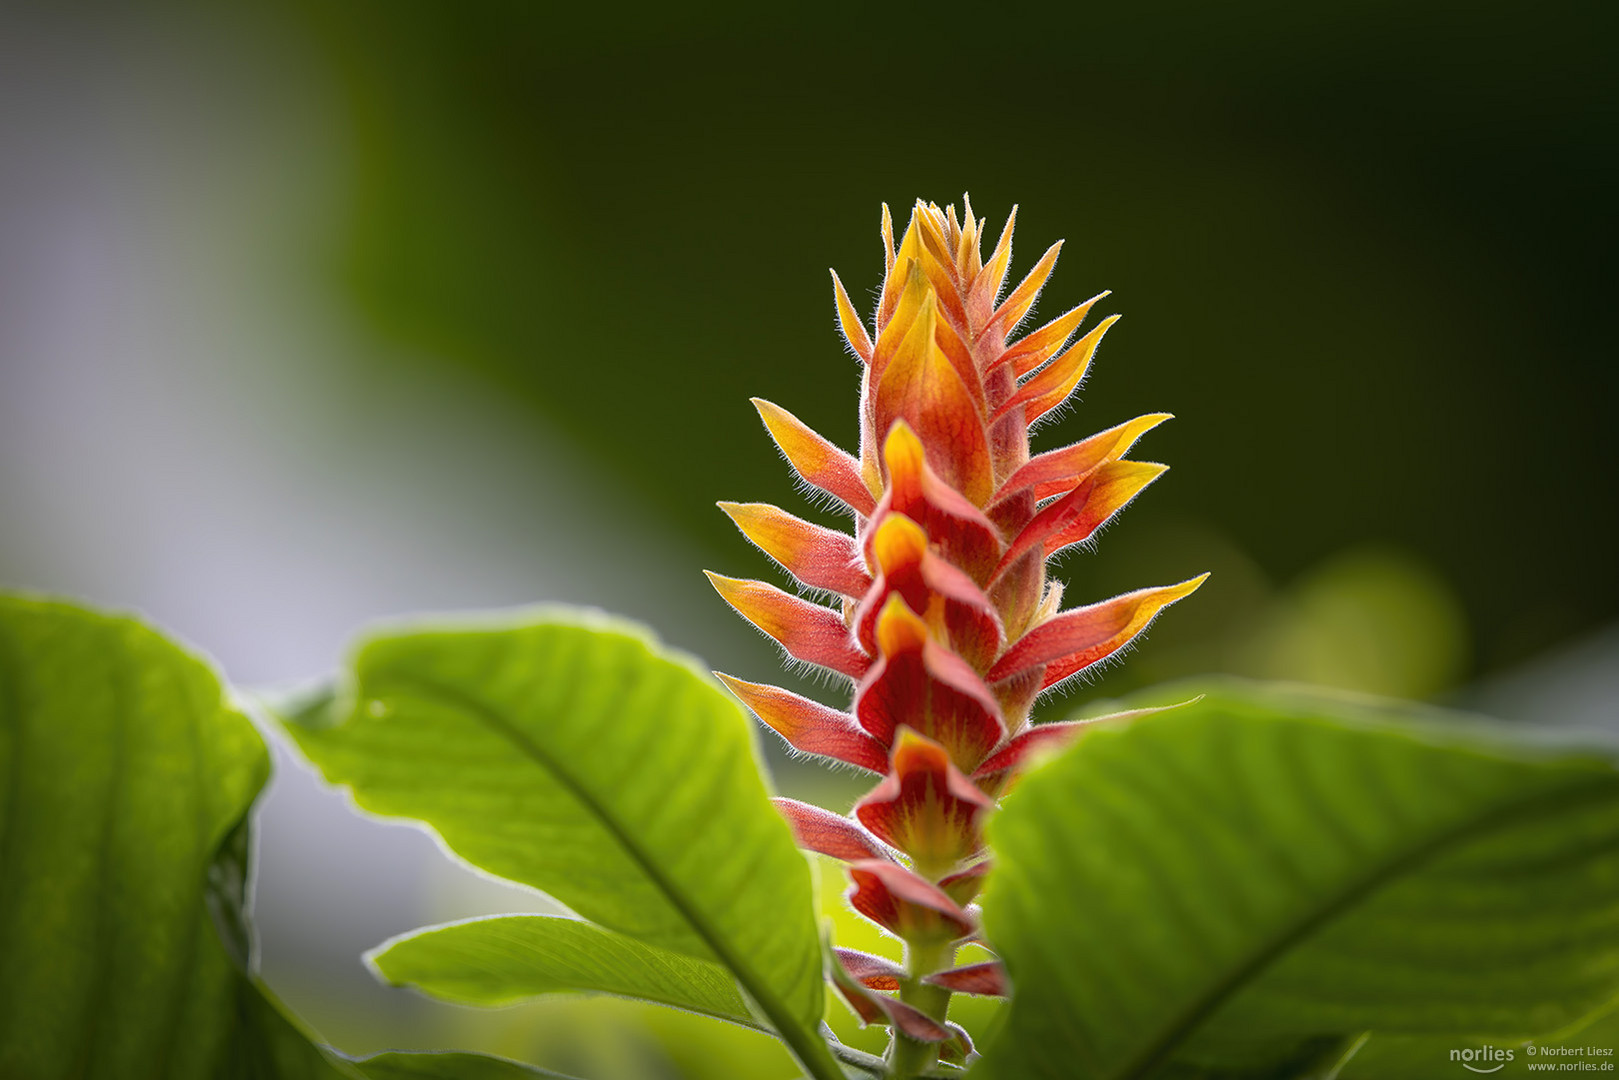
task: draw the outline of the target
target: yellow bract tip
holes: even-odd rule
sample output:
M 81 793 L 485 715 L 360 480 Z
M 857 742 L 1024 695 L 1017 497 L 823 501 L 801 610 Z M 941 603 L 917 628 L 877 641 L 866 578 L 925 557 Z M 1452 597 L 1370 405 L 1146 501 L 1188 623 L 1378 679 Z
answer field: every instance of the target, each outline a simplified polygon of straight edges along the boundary
M 898 592 L 890 594 L 880 611 L 876 626 L 876 636 L 880 655 L 890 656 L 919 650 L 929 637 L 928 627 L 925 621 L 911 609 Z
M 924 529 L 909 517 L 898 513 L 888 513 L 872 535 L 872 551 L 878 566 L 886 573 L 902 565 L 913 564 L 920 561 L 928 548 L 928 536 Z

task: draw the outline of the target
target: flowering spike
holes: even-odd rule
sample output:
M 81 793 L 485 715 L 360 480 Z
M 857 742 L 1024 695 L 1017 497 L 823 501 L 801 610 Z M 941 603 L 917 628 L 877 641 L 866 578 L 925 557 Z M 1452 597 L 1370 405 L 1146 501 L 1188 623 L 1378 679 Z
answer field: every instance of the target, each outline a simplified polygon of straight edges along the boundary
M 773 439 L 794 469 L 805 482 L 837 498 L 857 514 L 870 514 L 875 506 L 875 497 L 863 479 L 858 462 L 805 425 L 789 412 L 761 398 L 752 398 L 753 402 Z
M 788 822 L 799 847 L 845 861 L 882 860 L 888 857 L 874 837 L 864 828 L 847 818 L 815 806 L 791 799 L 778 797 L 772 800 L 777 809 Z
M 885 274 L 872 320 L 864 323 L 835 272 L 834 297 L 841 332 L 862 361 L 858 457 L 845 453 L 775 405 L 754 399 L 772 436 L 802 479 L 844 503 L 855 514 L 853 536 L 821 528 L 762 504 L 721 503 L 744 533 L 804 584 L 843 596 L 840 613 L 761 583 L 711 576 L 721 595 L 795 657 L 854 679 L 851 708 L 844 713 L 777 688 L 720 676 L 736 695 L 796 749 L 853 764 L 883 777 L 847 817 L 786 800 L 780 803 L 802 846 L 847 860 L 853 909 L 906 942 L 906 965 L 844 950 L 828 953 L 827 976 L 864 1022 L 892 1026 L 891 1075 L 910 1080 L 942 1061 L 966 1064 L 973 1056 L 970 1040 L 944 1016 L 951 993 L 1005 993 L 998 963 L 955 966 L 955 949 L 979 935 L 971 905 L 994 868 L 980 848 L 979 827 L 998 799 L 1040 751 L 1075 739 L 1082 723 L 1030 727 L 1030 713 L 1041 692 L 1126 647 L 1163 608 L 1197 589 L 1204 577 L 1063 612 L 1063 589 L 1048 573 L 1053 555 L 1087 539 L 1164 471 L 1165 466 L 1126 459 L 1134 443 L 1169 414 L 1145 415 L 1059 449 L 1031 456 L 1030 426 L 1069 398 L 1085 375 L 1115 315 L 1074 339 L 1105 292 L 1014 339 L 1047 282 L 1063 245 L 1053 244 L 1016 287 L 1005 293 L 1013 248 L 1015 206 L 987 260 L 981 252 L 987 224 L 964 199 L 962 212 L 918 200 L 897 243 L 887 205 L 881 219 Z
M 889 764 L 886 749 L 857 725 L 849 715 L 777 687 L 744 681 L 716 671 L 716 676 L 763 722 L 797 750 L 809 754 L 827 757 L 879 774 L 885 773 Z
M 741 615 L 780 644 L 795 659 L 826 668 L 854 679 L 860 678 L 870 666 L 869 658 L 857 647 L 838 613 L 793 596 L 762 582 L 730 578 L 705 571 L 717 591 Z
M 870 588 L 871 579 L 861 564 L 862 558 L 853 536 L 805 522 L 769 504 L 719 502 L 718 506 L 730 517 L 746 537 L 806 586 L 831 591 L 857 599 Z

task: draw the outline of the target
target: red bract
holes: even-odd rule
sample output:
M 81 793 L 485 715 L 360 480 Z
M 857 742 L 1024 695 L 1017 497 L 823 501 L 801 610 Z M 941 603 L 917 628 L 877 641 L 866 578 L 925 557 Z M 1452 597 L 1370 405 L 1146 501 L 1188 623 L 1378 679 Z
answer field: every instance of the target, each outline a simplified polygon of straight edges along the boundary
M 842 334 L 863 365 L 859 456 L 848 454 L 769 401 L 754 401 L 772 437 L 803 481 L 833 497 L 855 517 L 851 534 L 826 529 L 764 504 L 720 503 L 746 536 L 805 587 L 843 598 L 837 608 L 810 602 L 765 584 L 709 575 L 724 598 L 795 658 L 845 676 L 854 690 L 847 712 L 778 689 L 722 676 L 727 685 L 794 748 L 884 775 L 850 818 L 790 800 L 777 800 L 803 847 L 849 862 L 851 906 L 906 943 L 906 966 L 842 950 L 828 974 L 863 1020 L 896 1026 L 891 1058 L 897 1076 L 923 1071 L 937 1058 L 970 1055 L 970 1042 L 944 1017 L 951 992 L 1005 994 L 1005 975 L 994 961 L 954 968 L 955 948 L 978 934 L 971 903 L 989 870 L 979 832 L 997 797 L 1039 751 L 1076 738 L 1082 724 L 1028 726 L 1037 695 L 1126 647 L 1163 608 L 1197 589 L 1204 577 L 1064 611 L 1047 563 L 1055 554 L 1087 540 L 1166 469 L 1125 457 L 1137 440 L 1169 414 L 1146 415 L 1067 446 L 1030 457 L 1029 426 L 1065 402 L 1084 377 L 1115 315 L 1081 334 L 1082 323 L 1106 292 L 1013 340 L 1055 264 L 1060 244 L 1052 246 L 1022 282 L 1002 296 L 1011 259 L 1014 210 L 987 261 L 980 252 L 986 221 L 918 202 L 896 247 L 887 207 L 883 212 L 885 279 L 873 321 L 864 325 L 834 272 L 834 301 Z
M 891 772 L 875 789 L 855 806 L 855 815 L 874 835 L 910 857 L 918 874 L 943 877 L 980 849 L 979 825 L 985 813 L 995 804 L 957 769 L 945 747 L 906 728 L 901 728 L 893 746 Z

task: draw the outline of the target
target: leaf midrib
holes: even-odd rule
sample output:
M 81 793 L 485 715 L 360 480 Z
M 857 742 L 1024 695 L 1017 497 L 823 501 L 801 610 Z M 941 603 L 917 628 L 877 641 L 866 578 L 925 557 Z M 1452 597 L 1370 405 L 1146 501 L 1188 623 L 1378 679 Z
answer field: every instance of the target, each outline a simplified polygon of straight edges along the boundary
M 422 976 L 388 971 L 385 961 L 395 949 L 420 943 L 444 932 L 485 921 L 496 926 L 503 922 L 527 920 L 574 921 L 563 916 L 514 914 L 447 924 L 407 936 L 375 954 L 371 961 L 391 984 L 414 986 L 432 995 L 461 1004 L 507 1006 L 533 996 L 535 992 L 518 992 L 514 996 L 492 999 L 474 992 L 455 994 L 433 989 L 446 984 Z M 767 1034 L 771 1031 L 747 1012 L 726 1011 L 661 991 L 630 995 L 626 992 L 603 990 L 604 994 L 621 994 L 694 1013 Z M 529 940 L 512 935 L 501 943 L 514 948 L 528 948 L 533 945 Z M 710 965 L 722 977 L 729 977 L 718 964 L 680 954 L 681 959 Z M 548 993 L 569 988 L 558 982 L 556 986 L 537 993 Z M 619 932 L 597 927 L 603 933 L 618 934 Z M 468 980 L 466 986 L 477 986 L 476 980 Z M 656 947 L 637 942 L 642 947 L 651 949 Z M 620 935 L 632 940 L 629 935 Z
M 103 798 L 100 827 L 94 860 L 96 865 L 94 886 L 102 901 L 111 890 L 112 866 L 120 806 L 128 786 L 126 757 L 133 727 L 131 697 L 136 678 L 132 670 L 134 663 L 127 640 L 119 634 L 108 651 L 111 659 L 108 681 L 113 687 L 111 718 L 112 777 L 99 793 Z M 106 957 L 112 956 L 117 935 L 115 905 L 98 901 L 94 918 L 94 957 L 103 977 L 97 978 L 85 1003 L 87 1019 L 83 1026 L 84 1040 L 72 1070 L 79 1076 L 88 1076 L 96 1059 L 101 1024 L 110 1011 L 104 1004 L 114 991 L 114 979 L 105 977 Z M 107 631 L 112 628 L 104 623 L 99 629 Z
M 841 1075 L 826 1073 L 820 1057 L 827 1052 L 818 1035 L 807 1032 L 777 995 L 768 990 L 762 979 L 727 946 L 719 934 L 609 811 L 546 751 L 481 701 L 448 686 L 397 674 L 383 681 L 463 710 L 511 742 L 543 770 L 559 781 L 603 826 L 668 899 L 673 907 L 734 975 L 766 1015 L 803 1066 L 821 1080 L 842 1080 Z
M 1349 909 L 1438 852 L 1490 830 L 1529 808 L 1544 810 L 1566 804 L 1578 804 L 1614 786 L 1614 777 L 1599 774 L 1584 778 L 1581 782 L 1555 785 L 1522 798 L 1499 803 L 1488 812 L 1441 831 L 1378 864 L 1323 903 L 1311 909 L 1260 946 L 1164 1028 L 1160 1036 L 1122 1070 L 1112 1074 L 1115 1080 L 1144 1080 L 1178 1049 L 1214 1012 L 1283 955 Z

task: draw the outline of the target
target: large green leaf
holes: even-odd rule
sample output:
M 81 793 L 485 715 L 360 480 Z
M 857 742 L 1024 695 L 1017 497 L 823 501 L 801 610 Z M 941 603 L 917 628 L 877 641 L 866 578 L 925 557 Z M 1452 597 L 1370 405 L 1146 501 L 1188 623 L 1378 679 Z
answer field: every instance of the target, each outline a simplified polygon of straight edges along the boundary
M 0 1075 L 10 1080 L 254 1077 L 351 1077 L 351 1069 L 315 1046 L 243 971 L 251 950 L 244 912 L 248 835 L 245 816 L 268 772 L 268 758 L 248 719 L 224 705 L 219 684 L 206 665 L 134 620 L 95 614 L 60 603 L 0 596 Z
M 394 939 L 370 956 L 379 973 L 392 984 L 412 986 L 434 996 L 463 1005 L 502 1006 L 547 993 L 563 991 L 591 991 L 651 1001 L 755 1028 L 759 1026 L 739 993 L 734 979 L 719 964 L 658 948 L 589 923 L 563 917 L 518 915 L 475 919 L 423 930 Z
M 334 710 L 309 710 L 288 729 L 330 780 L 349 785 L 359 806 L 380 814 L 415 818 L 429 823 L 455 852 L 486 871 L 545 890 L 594 923 L 654 946 L 722 964 L 803 1064 L 818 1076 L 839 1076 L 818 1031 L 823 1009 L 822 973 L 809 868 L 768 800 L 749 720 L 729 697 L 684 658 L 663 652 L 640 630 L 592 614 L 549 610 L 491 625 L 389 634 L 366 642 L 354 659 L 353 680 Z
M 1526 1037 L 1570 1026 L 1619 994 L 1619 776 L 1610 753 L 1524 745 L 1493 729 L 1408 716 L 1334 696 L 1222 684 L 1197 703 L 1115 727 L 1102 726 L 1027 778 L 989 829 L 999 862 L 983 900 L 986 930 L 1008 965 L 1016 995 L 982 1065 L 989 1077 L 1132 1079 L 1158 1075 L 1242 1075 L 1233 1062 L 1272 1060 L 1369 1031 L 1405 1035 Z
M 1432 1080 L 1434 1076 L 1450 1075 L 1460 1079 L 1467 1075 L 1457 1064 L 1468 1061 L 1473 1069 L 1487 1069 L 1500 1064 L 1495 1080 L 1513 1080 L 1542 1071 L 1611 1072 L 1619 1062 L 1619 1002 L 1615 1007 L 1568 1033 L 1528 1041 L 1495 1039 L 1422 1036 L 1373 1036 L 1346 1065 L 1336 1080 Z M 1544 1069 L 1547 1062 L 1570 1066 L 1589 1062 L 1588 1068 Z M 1505 1060 L 1501 1053 L 1510 1051 L 1511 1057 Z
M 354 1063 L 366 1080 L 571 1080 L 562 1074 L 499 1058 L 469 1053 L 389 1052 L 362 1059 Z

